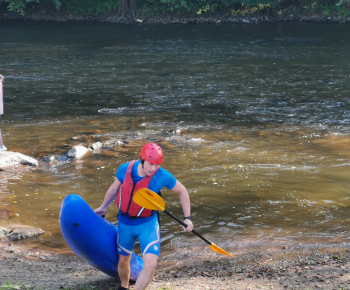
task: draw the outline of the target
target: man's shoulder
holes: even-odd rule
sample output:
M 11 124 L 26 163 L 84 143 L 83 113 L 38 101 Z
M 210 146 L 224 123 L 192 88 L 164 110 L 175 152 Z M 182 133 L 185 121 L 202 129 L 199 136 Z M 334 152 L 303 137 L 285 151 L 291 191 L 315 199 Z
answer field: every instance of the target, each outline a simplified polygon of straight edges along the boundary
M 177 181 L 175 177 L 169 172 L 165 169 L 164 168 L 160 168 L 157 172 L 155 176 L 155 179 L 158 185 L 160 186 L 159 190 L 164 186 L 168 188 L 168 189 L 172 189 L 175 185 Z
M 131 162 L 126 162 L 128 163 L 125 163 L 119 166 L 117 171 L 116 176 L 118 177 L 119 181 L 123 182 L 124 177 L 126 174 L 127 169 L 130 163 Z
M 173 178 L 173 176 L 170 172 L 165 169 L 161 167 L 160 167 L 158 171 L 156 173 L 157 176 L 162 177 L 169 178 Z
M 119 166 L 119 168 L 125 169 L 126 170 L 130 164 L 132 162 L 133 162 L 134 166 L 138 164 L 139 162 L 139 160 L 133 160 L 133 161 L 127 162 Z
M 126 163 L 125 163 L 119 166 L 118 170 L 126 170 L 129 165 L 129 162 L 128 162 Z
M 159 167 L 159 171 L 158 169 L 157 173 L 164 174 L 169 173 L 167 170 L 161 167 Z

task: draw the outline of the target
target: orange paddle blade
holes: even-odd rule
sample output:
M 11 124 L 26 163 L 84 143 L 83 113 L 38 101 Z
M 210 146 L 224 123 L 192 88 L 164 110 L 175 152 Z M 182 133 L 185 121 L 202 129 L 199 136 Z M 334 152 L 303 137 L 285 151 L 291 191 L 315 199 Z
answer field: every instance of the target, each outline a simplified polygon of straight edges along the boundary
M 140 206 L 151 210 L 160 210 L 166 213 L 174 219 L 180 223 L 185 226 L 185 224 L 177 218 L 165 210 L 165 203 L 163 199 L 157 194 L 151 190 L 150 190 L 146 188 L 143 188 L 134 193 L 133 197 L 133 201 Z M 209 244 L 211 249 L 217 253 L 227 255 L 233 257 L 235 256 L 233 256 L 222 249 L 213 243 L 207 240 L 194 230 L 192 230 L 192 232 Z
M 234 256 L 225 251 L 213 243 L 211 243 L 210 248 L 214 251 L 220 254 L 222 254 L 230 256 L 234 258 Z
M 165 203 L 164 201 L 159 195 L 152 191 L 146 188 L 143 188 L 134 193 L 133 197 L 133 201 L 142 207 L 152 210 L 159 210 L 164 211 L 165 209 Z

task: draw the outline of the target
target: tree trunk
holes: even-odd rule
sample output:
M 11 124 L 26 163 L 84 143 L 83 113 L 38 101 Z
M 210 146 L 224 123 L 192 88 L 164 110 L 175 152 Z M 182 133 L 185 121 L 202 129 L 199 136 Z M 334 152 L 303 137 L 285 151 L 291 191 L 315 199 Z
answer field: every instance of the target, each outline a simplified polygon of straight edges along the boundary
M 132 15 L 132 16 L 134 19 L 137 11 L 137 0 L 129 0 L 130 2 L 130 7 Z
M 120 0 L 122 5 L 121 4 L 121 8 L 119 10 L 119 14 L 121 17 L 125 17 L 125 13 L 129 14 L 128 13 L 128 9 L 130 9 L 132 17 L 135 18 L 135 15 L 137 11 L 137 0 Z

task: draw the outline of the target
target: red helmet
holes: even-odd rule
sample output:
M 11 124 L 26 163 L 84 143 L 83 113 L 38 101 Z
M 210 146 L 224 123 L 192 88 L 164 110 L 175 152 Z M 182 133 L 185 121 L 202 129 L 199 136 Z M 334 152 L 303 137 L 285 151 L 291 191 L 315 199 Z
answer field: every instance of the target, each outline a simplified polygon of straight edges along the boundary
M 141 159 L 145 160 L 153 164 L 162 164 L 164 159 L 163 151 L 159 145 L 155 143 L 148 143 L 143 146 L 143 147 L 140 154 L 141 155 Z

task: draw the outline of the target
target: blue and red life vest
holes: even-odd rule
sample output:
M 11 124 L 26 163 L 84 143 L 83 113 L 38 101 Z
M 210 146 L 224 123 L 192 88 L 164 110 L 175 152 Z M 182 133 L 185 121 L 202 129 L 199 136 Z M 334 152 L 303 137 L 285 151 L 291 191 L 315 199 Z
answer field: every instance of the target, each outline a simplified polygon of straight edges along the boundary
M 132 200 L 133 194 L 142 188 L 149 188 L 149 185 L 152 178 L 155 175 L 159 168 L 159 166 L 155 173 L 151 176 L 144 176 L 141 180 L 134 184 L 132 174 L 132 170 L 134 163 L 138 160 L 134 160 L 129 163 L 127 168 L 125 177 L 123 182 L 117 195 L 116 203 L 119 209 L 122 213 L 122 215 L 129 214 L 129 217 L 150 217 L 153 211 L 142 207 L 137 204 Z

